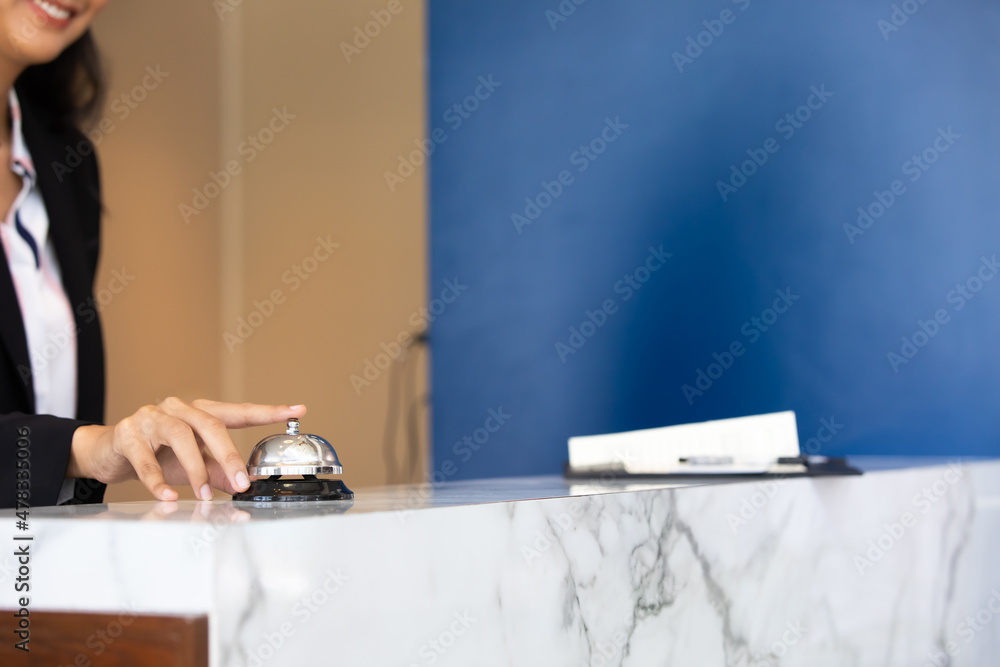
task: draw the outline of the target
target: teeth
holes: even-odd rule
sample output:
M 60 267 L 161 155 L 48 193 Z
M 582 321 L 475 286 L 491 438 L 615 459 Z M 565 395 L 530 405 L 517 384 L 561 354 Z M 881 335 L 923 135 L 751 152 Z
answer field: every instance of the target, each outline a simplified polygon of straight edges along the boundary
M 44 10 L 47 14 L 53 18 L 60 20 L 68 19 L 71 15 L 69 11 L 50 3 L 45 0 L 33 0 L 34 4 Z

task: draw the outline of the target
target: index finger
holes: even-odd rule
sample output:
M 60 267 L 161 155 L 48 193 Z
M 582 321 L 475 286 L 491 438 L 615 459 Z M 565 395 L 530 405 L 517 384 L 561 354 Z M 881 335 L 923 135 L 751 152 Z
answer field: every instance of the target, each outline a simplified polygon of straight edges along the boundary
M 229 428 L 242 428 L 279 423 L 291 419 L 298 419 L 305 415 L 307 408 L 303 405 L 267 405 L 248 403 L 230 403 L 213 401 L 205 399 L 199 399 L 192 402 L 194 407 L 210 414 L 222 421 Z
M 229 435 L 228 426 L 223 420 L 193 404 L 189 405 L 177 399 L 168 399 L 159 406 L 165 413 L 179 419 L 193 429 L 223 470 L 231 486 L 238 490 L 246 490 L 250 483 L 243 459 Z M 211 496 L 209 487 L 208 493 L 200 493 L 199 497 L 206 500 Z M 175 453 L 181 462 L 180 450 L 175 448 Z M 200 463 L 205 464 L 204 455 L 198 458 Z

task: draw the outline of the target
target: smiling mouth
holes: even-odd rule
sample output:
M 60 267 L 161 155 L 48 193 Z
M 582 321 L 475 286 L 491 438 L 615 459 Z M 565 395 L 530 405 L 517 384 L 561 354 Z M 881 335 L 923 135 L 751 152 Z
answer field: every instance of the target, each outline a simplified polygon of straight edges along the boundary
M 49 0 L 32 0 L 33 4 L 40 9 L 49 17 L 58 22 L 64 22 L 69 20 L 75 13 L 74 11 L 61 5 Z

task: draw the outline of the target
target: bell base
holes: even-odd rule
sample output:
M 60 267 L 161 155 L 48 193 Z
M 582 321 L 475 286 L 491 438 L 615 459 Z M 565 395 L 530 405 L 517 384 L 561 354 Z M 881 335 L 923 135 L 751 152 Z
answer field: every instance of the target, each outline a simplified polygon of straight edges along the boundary
M 354 500 L 354 494 L 340 479 L 321 479 L 308 475 L 301 479 L 288 479 L 277 476 L 252 480 L 250 486 L 247 490 L 233 495 L 233 501 L 260 502 L 306 502 Z

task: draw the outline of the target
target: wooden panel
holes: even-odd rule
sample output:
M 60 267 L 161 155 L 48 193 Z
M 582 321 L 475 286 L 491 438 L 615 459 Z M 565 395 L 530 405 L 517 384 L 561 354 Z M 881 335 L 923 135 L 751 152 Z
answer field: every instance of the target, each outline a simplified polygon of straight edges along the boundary
M 11 634 L 7 632 L 0 648 L 0 665 L 34 665 L 75 667 L 140 665 L 144 667 L 177 666 L 208 667 L 208 617 L 142 616 L 128 613 L 118 614 L 31 612 L 30 653 L 15 649 Z
M 218 1 L 176 0 L 170 2 L 111 2 L 95 23 L 95 34 L 113 72 L 106 114 L 116 127 L 98 146 L 106 206 L 99 291 L 123 268 L 136 278 L 102 310 L 108 358 L 108 420 L 113 423 L 166 396 L 306 404 L 310 410 L 302 428 L 332 440 L 345 466 L 351 487 L 386 483 L 387 470 L 381 446 L 391 384 L 384 368 L 373 383 L 356 391 L 350 378 L 363 376 L 366 366 L 402 333 L 419 328 L 409 321 L 426 305 L 426 163 L 392 191 L 384 177 L 425 138 L 425 0 L 409 1 L 359 57 L 345 58 L 341 47 L 386 7 L 386 0 L 228 2 L 235 9 L 218 16 Z M 186 224 L 179 211 L 232 158 L 245 167 L 220 196 Z M 280 288 L 286 298 L 249 339 L 230 350 L 222 338 Z M 285 273 L 313 252 L 318 236 L 342 245 L 298 290 L 282 280 Z M 265 128 L 276 107 L 296 117 L 250 164 L 239 143 Z M 122 100 L 158 64 L 169 76 L 123 119 Z M 106 501 L 146 500 L 151 497 L 139 481 L 111 485 Z M 231 432 L 244 457 L 259 439 L 276 431 L 270 426 Z M 424 395 L 427 385 L 426 355 L 416 356 L 414 396 Z M 233 74 L 232 60 L 242 72 L 243 91 L 222 73 Z M 416 410 L 421 443 L 427 439 L 423 410 Z M 407 443 L 398 435 L 395 456 L 404 461 Z M 426 453 L 421 449 L 415 469 L 425 470 Z M 188 486 L 176 486 L 182 498 L 194 498 Z M 420 473 L 394 481 L 424 479 Z M 225 133 L 231 123 L 239 139 Z M 226 208 L 235 198 L 236 215 Z
M 425 81 L 425 0 L 407 0 L 378 38 L 348 63 L 340 47 L 373 18 L 371 12 L 385 11 L 387 0 L 320 2 L 313 0 L 268 0 L 242 3 L 239 7 L 244 23 L 244 137 L 265 127 L 275 108 L 297 116 L 240 175 L 244 188 L 244 298 L 239 315 L 245 318 L 276 289 L 286 298 L 231 354 L 223 345 L 221 355 L 244 358 L 245 386 L 232 400 L 303 403 L 309 407 L 301 428 L 331 440 L 344 465 L 346 483 L 352 488 L 387 483 L 387 468 L 382 446 L 390 391 L 389 370 L 380 366 L 378 378 L 356 390 L 350 377 L 363 378 L 367 366 L 403 333 L 419 329 L 419 309 L 426 306 L 426 163 L 391 191 L 384 177 L 427 136 Z M 398 400 L 416 413 L 420 443 L 426 441 L 426 425 L 417 399 L 427 391 L 426 355 L 420 354 L 393 365 L 400 379 Z M 286 283 L 283 277 L 313 252 L 320 236 L 342 246 L 301 283 Z M 256 440 L 276 432 L 272 426 L 232 432 L 246 455 Z M 424 452 L 422 443 L 414 476 L 397 476 L 393 481 L 424 481 Z M 393 450 L 399 462 L 406 461 L 406 432 L 401 427 Z M 235 319 L 225 326 L 229 332 L 237 331 Z M 412 385 L 412 399 L 402 392 Z

